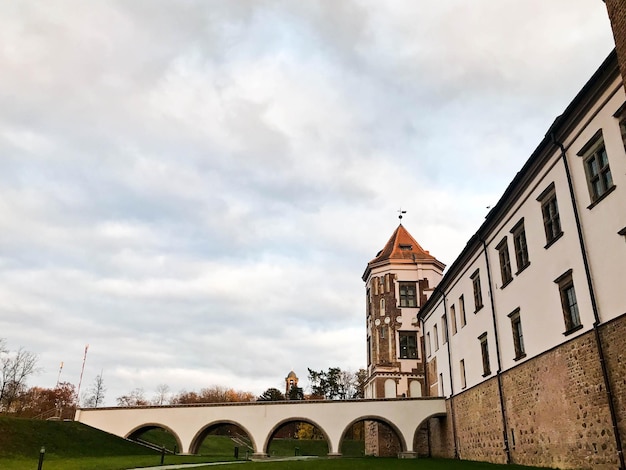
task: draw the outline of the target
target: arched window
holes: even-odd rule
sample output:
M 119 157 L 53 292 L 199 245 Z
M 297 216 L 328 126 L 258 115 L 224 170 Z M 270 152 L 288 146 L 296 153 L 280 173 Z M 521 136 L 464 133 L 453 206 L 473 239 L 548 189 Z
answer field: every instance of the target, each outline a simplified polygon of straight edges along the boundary
M 421 384 L 418 380 L 414 380 L 410 382 L 409 390 L 410 396 L 410 397 L 414 397 L 413 398 L 422 396 L 422 389 Z
M 396 398 L 397 396 L 396 387 L 396 383 L 394 379 L 387 379 L 385 382 L 385 398 Z

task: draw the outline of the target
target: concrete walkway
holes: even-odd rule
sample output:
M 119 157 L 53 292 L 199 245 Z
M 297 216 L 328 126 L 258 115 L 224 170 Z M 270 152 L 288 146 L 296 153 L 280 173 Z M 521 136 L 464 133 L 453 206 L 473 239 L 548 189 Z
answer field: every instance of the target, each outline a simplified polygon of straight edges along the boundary
M 245 460 L 240 460 L 236 461 L 214 462 L 187 464 L 179 464 L 148 467 L 144 467 L 129 469 L 127 470 L 173 470 L 204 467 L 222 465 L 238 464 L 248 462 Z M 274 458 L 252 459 L 249 461 L 262 462 L 285 461 L 318 459 L 320 457 L 314 456 L 299 456 L 295 457 L 284 457 Z
M 209 462 L 203 463 L 185 464 L 165 465 L 161 466 L 145 467 L 136 468 L 127 470 L 168 470 L 183 469 L 204 467 L 220 465 L 224 465 L 244 463 L 247 461 L 228 461 L 226 462 Z

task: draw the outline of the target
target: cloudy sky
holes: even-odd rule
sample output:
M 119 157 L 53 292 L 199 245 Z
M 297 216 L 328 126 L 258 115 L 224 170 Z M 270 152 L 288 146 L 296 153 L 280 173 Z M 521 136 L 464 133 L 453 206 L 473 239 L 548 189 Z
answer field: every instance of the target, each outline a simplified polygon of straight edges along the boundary
M 23 347 L 38 354 L 42 371 L 28 383 L 53 388 L 61 360 L 65 365 L 60 379 L 78 384 L 84 348 L 90 344 L 82 390 L 103 370 L 108 403 L 138 386 L 151 398 L 158 384 L 167 383 L 173 392 L 217 385 L 259 393 L 269 387 L 281 388 L 290 369 L 305 379 L 307 367 L 319 370 L 334 366 L 352 370 L 365 366 L 364 268 L 397 227 L 397 209 L 408 210 L 402 222 L 423 247 L 449 265 L 551 125 L 614 46 L 604 3 L 598 0 L 439 0 L 435 2 L 408 0 L 203 0 L 0 2 L 0 334 L 12 349 Z

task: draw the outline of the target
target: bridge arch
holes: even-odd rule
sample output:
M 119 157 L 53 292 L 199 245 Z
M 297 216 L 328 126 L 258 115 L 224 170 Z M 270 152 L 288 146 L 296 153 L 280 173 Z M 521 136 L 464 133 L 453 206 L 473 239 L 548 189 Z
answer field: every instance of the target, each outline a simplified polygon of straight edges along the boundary
M 273 437 L 280 428 L 285 425 L 291 423 L 299 423 L 301 422 L 309 424 L 317 428 L 322 434 L 327 444 L 329 453 L 332 452 L 332 442 L 328 433 L 321 425 L 314 420 L 310 418 L 306 417 L 290 417 L 279 421 L 272 427 L 265 438 L 263 447 L 262 452 L 269 455 L 269 447 Z
M 338 449 L 340 449 L 344 439 L 346 435 L 354 424 L 364 421 L 373 421 L 387 425 L 394 433 L 398 439 L 400 446 L 401 452 L 407 452 L 407 443 L 405 437 L 402 432 L 393 422 L 388 419 L 378 415 L 364 415 L 354 419 L 346 425 L 342 433 L 338 445 Z
M 257 445 L 254 436 L 245 426 L 238 422 L 231 420 L 223 419 L 211 422 L 201 428 L 192 438 L 189 448 L 189 453 L 193 454 L 197 454 L 204 439 L 214 430 L 223 425 L 230 425 L 235 426 L 242 430 L 251 441 L 254 452 L 257 452 Z
M 168 432 L 175 438 L 176 442 L 177 449 L 181 452 L 183 451 L 183 447 L 182 442 L 178 434 L 170 427 L 166 425 L 160 423 L 154 422 L 150 422 L 135 427 L 123 437 L 127 439 L 133 440 L 137 440 L 139 436 L 148 431 L 154 429 L 162 429 Z
M 426 417 L 421 420 L 418 424 L 414 431 L 413 438 L 413 442 L 414 450 L 417 451 L 416 446 L 418 439 L 418 433 L 426 428 L 428 421 L 433 418 L 444 418 L 448 415 L 444 412 L 436 412 L 438 413 L 433 413 Z

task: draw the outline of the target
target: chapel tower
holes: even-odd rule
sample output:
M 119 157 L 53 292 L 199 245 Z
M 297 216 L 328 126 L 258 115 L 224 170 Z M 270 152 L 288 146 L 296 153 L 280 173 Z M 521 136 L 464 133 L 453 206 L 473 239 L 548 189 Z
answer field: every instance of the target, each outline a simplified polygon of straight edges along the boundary
M 367 346 L 367 367 L 368 377 L 365 384 L 365 398 L 419 397 L 426 394 L 424 379 L 424 369 L 422 341 L 417 316 L 420 307 L 427 299 L 442 277 L 445 265 L 421 247 L 401 223 L 384 247 L 368 264 L 362 277 L 366 288 Z
M 298 380 L 299 380 L 295 372 L 292 370 L 285 379 L 285 397 L 288 397 L 290 392 L 293 387 L 297 387 L 298 385 Z

